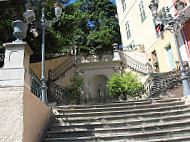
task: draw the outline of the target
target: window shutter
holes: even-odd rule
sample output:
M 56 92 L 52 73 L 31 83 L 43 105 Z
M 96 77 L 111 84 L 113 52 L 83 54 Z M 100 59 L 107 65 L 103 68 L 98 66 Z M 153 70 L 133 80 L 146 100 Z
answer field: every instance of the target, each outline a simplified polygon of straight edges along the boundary
M 124 12 L 126 8 L 126 4 L 125 0 L 121 0 L 123 9 Z
M 143 1 L 141 1 L 139 5 L 140 14 L 141 20 L 142 23 L 146 18 L 146 16 L 144 8 Z
M 128 20 L 125 25 L 126 27 L 127 40 L 128 39 L 129 39 L 131 35 L 129 24 Z

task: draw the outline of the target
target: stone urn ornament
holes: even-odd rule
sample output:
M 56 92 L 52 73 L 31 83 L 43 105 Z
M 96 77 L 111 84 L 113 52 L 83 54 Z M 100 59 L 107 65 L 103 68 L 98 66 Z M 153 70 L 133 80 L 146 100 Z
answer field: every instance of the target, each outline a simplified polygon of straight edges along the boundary
M 13 34 L 16 39 L 14 42 L 24 42 L 22 41 L 26 36 L 28 34 L 26 34 L 28 27 L 28 25 L 22 21 L 21 20 L 17 20 L 13 22 L 12 21 L 11 26 L 12 26 L 14 31 L 13 30 Z

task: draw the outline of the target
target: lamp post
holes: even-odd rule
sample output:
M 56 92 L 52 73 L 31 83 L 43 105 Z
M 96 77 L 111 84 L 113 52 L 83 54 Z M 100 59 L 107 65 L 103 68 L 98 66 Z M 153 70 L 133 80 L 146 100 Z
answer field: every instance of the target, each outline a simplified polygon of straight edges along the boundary
M 186 96 L 190 95 L 190 89 L 188 79 L 188 77 L 185 70 L 183 66 L 183 64 L 179 48 L 175 32 L 174 25 L 178 22 L 183 19 L 183 15 L 180 15 L 182 16 L 176 19 L 173 18 L 169 11 L 169 9 L 167 6 L 166 10 L 168 14 L 168 17 L 159 19 L 156 20 L 160 21 L 165 22 L 171 27 L 173 34 L 176 46 L 178 58 L 179 59 L 180 67 L 181 76 L 183 87 L 183 95 Z M 150 5 L 149 6 L 149 7 L 152 12 L 152 16 L 156 18 L 158 17 L 157 11 L 158 7 L 158 3 L 153 0 L 152 0 Z M 177 0 L 175 7 L 181 12 L 184 7 L 184 3 L 178 0 Z
M 47 93 L 46 88 L 47 88 L 46 84 L 45 73 L 45 31 L 46 27 L 51 25 L 53 23 L 59 20 L 60 15 L 61 17 L 62 9 L 62 4 L 60 3 L 56 3 L 55 5 L 54 3 L 54 7 L 56 19 L 57 20 L 51 21 L 46 20 L 45 15 L 45 11 L 44 13 L 45 8 L 43 6 L 42 11 L 41 23 L 42 33 L 42 40 L 41 49 L 42 55 L 42 59 L 41 64 L 42 62 L 42 68 L 41 66 L 42 70 L 41 80 L 42 86 L 41 88 L 42 92 L 42 98 L 41 98 L 44 103 L 47 104 Z M 23 13 L 24 18 L 27 23 L 33 23 L 31 22 L 35 20 L 35 15 L 34 10 L 28 7 L 28 8 L 24 14 Z M 30 30 L 32 31 L 30 32 L 33 32 L 34 36 L 37 35 L 38 35 L 35 29 L 34 28 Z

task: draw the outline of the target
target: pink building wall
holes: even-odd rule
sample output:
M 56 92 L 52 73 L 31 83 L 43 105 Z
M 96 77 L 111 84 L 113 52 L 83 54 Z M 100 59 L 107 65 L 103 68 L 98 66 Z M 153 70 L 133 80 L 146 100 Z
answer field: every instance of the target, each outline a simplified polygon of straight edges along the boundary
M 189 59 L 190 57 L 190 18 L 186 23 L 186 24 L 183 29 L 184 31 L 185 36 L 184 38 L 183 33 L 182 35 L 186 50 L 186 52 Z M 182 31 L 180 32 L 182 33 Z

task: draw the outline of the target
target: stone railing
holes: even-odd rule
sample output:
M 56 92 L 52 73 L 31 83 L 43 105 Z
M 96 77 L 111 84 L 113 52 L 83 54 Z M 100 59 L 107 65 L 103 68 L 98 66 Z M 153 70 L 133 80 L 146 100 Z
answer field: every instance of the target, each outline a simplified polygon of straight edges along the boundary
M 72 56 L 68 58 L 58 66 L 54 69 L 52 70 L 50 69 L 48 74 L 49 80 L 54 81 L 61 77 L 63 77 L 67 71 L 73 67 L 75 63 L 75 58 L 76 57 Z
M 88 54 L 84 55 L 86 54 L 81 54 L 80 56 L 80 60 L 82 63 L 89 62 L 105 62 L 112 61 L 114 57 L 114 55 L 111 51 L 111 53 L 107 53 L 97 54 Z
M 65 56 L 70 55 L 70 52 L 65 52 L 61 53 L 47 53 L 45 54 L 45 58 L 46 60 L 51 59 L 53 59 Z M 35 55 L 31 55 L 30 59 L 30 63 L 39 62 L 40 62 L 42 58 L 41 59 L 41 54 L 33 54 Z
M 138 45 L 129 45 L 125 47 L 124 48 L 128 51 L 141 50 L 143 51 L 144 49 L 144 45 L 142 44 Z
M 49 102 L 53 102 L 60 103 L 65 105 L 72 104 L 89 104 L 90 102 L 89 98 L 87 101 L 87 97 L 84 95 L 82 90 L 80 89 L 81 93 L 75 96 L 74 96 L 70 94 L 69 93 L 69 89 L 66 87 L 62 87 L 58 85 L 53 82 L 49 81 L 51 82 L 46 83 L 48 84 L 48 98 Z
M 121 60 L 122 60 L 125 68 L 130 68 L 130 69 L 135 71 L 146 75 L 151 73 L 152 72 L 152 68 L 151 64 L 147 62 L 146 64 L 140 62 L 136 60 L 122 52 L 119 52 Z
M 147 94 L 150 95 L 151 90 L 154 85 L 153 79 L 151 74 L 150 74 L 146 81 L 145 81 L 143 85 L 145 89 Z
M 144 86 L 147 92 L 150 96 L 151 97 L 156 97 L 163 93 L 166 93 L 168 90 L 180 85 L 181 83 L 181 76 L 180 71 L 169 71 L 171 72 L 159 73 L 152 73 L 144 84 Z
M 47 85 L 48 85 L 48 99 L 53 102 L 54 101 L 59 103 L 68 104 L 69 101 L 68 98 L 69 100 L 68 96 L 67 89 L 65 89 L 65 88 L 58 85 L 53 82 L 49 81 Z
M 40 80 L 37 76 L 32 70 L 30 67 L 29 71 L 31 76 L 31 92 L 39 98 L 41 99 L 42 92 L 41 91 L 41 87 L 42 85 Z

